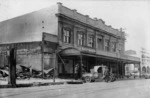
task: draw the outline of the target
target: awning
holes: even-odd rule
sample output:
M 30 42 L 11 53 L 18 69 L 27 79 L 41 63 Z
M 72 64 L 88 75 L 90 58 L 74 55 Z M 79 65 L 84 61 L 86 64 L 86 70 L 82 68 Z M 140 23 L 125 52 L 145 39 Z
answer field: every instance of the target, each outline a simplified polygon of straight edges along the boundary
M 75 48 L 69 47 L 70 48 L 66 48 L 60 51 L 60 55 L 65 56 L 80 56 L 81 54 L 79 50 Z
M 114 60 L 118 62 L 118 61 L 122 61 L 122 62 L 130 64 L 136 64 L 141 62 L 136 60 L 135 60 L 128 58 L 129 59 L 126 58 L 122 59 L 124 58 L 111 57 L 102 55 L 92 54 L 81 53 L 82 56 L 87 56 L 99 58 L 110 60 L 113 60 L 114 62 Z
M 119 58 L 110 57 L 101 55 L 93 54 L 82 53 L 82 56 L 87 56 L 92 57 L 105 59 L 110 60 L 117 60 Z
M 94 54 L 84 53 L 77 49 L 72 47 L 68 47 L 70 48 L 66 48 L 60 51 L 59 54 L 63 56 L 82 56 L 80 55 L 85 56 L 100 58 L 109 60 L 122 61 L 125 63 L 140 63 L 140 61 L 135 60 L 128 58 L 122 58 L 112 57 L 101 55 Z

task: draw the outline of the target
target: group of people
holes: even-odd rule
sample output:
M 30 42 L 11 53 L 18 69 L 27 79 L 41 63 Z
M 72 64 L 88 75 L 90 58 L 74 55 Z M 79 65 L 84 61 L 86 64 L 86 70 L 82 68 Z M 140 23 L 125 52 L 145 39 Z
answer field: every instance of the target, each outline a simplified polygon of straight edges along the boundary
M 104 82 L 110 82 L 108 81 L 112 82 L 116 80 L 116 78 L 114 74 L 107 68 L 109 67 L 106 67 L 104 73 L 104 77 L 102 78 L 106 81 Z
M 103 79 L 106 81 L 104 82 L 108 82 L 109 80 L 110 73 L 108 68 L 106 66 L 105 72 L 104 70 L 104 75 Z

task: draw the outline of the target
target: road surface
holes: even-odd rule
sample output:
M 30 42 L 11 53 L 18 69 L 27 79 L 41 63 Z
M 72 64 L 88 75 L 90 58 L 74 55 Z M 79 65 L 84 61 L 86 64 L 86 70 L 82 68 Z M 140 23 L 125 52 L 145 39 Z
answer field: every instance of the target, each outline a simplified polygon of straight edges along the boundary
M 45 86 L 37 87 L 19 88 L 14 88 L 0 89 L 0 98 L 113 98 L 150 98 L 150 79 L 143 79 L 139 80 L 133 80 L 117 81 L 109 83 L 101 82 L 90 83 L 80 84 L 71 84 L 57 85 Z

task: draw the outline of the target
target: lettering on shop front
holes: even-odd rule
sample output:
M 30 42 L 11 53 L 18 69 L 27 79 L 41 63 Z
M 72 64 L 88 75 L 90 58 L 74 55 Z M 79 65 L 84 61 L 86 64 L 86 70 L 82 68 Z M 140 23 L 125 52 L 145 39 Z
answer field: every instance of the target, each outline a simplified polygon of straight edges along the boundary
M 97 52 L 93 49 L 82 47 L 82 51 L 84 52 L 93 53 Z
M 40 47 L 38 47 L 34 49 L 19 49 L 17 50 L 17 54 L 23 55 L 24 54 L 39 54 L 41 51 Z

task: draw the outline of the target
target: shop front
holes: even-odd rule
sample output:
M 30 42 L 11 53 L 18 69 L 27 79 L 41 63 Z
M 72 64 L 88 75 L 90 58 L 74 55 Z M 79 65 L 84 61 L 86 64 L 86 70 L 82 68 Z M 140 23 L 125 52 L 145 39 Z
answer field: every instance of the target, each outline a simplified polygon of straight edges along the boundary
M 117 78 L 124 78 L 125 74 L 125 65 L 129 63 L 134 64 L 139 64 L 139 62 L 137 61 L 135 61 L 129 58 L 123 59 L 120 57 L 121 58 L 107 56 L 101 55 L 96 54 L 95 49 L 85 48 L 76 48 L 70 47 L 72 48 L 66 48 L 60 51 L 59 55 L 58 66 L 58 72 L 59 76 L 63 76 L 69 78 L 69 77 L 74 78 L 75 72 L 75 66 L 76 64 L 80 64 L 80 65 L 83 69 L 81 70 L 82 72 L 84 68 L 84 70 L 85 72 L 90 73 L 94 66 L 105 66 L 109 68 L 110 72 L 111 72 L 116 75 Z
M 59 77 L 64 78 L 74 78 L 75 73 L 74 75 L 74 69 L 76 64 L 81 64 L 81 54 L 79 50 L 75 48 L 69 47 L 70 48 L 66 48 L 62 50 L 57 54 L 58 58 L 58 71 Z
M 116 58 L 106 57 L 101 55 L 97 55 L 95 49 L 87 48 L 77 48 L 69 47 L 71 48 L 66 48 L 60 51 L 58 55 L 58 68 L 59 72 L 58 70 L 59 77 L 74 78 L 75 74 L 75 65 L 79 64 L 82 68 L 81 72 L 82 71 L 89 73 L 91 72 L 91 69 L 93 69 L 95 65 L 96 66 L 106 66 L 110 69 L 111 69 L 112 72 L 118 73 L 118 63 Z

